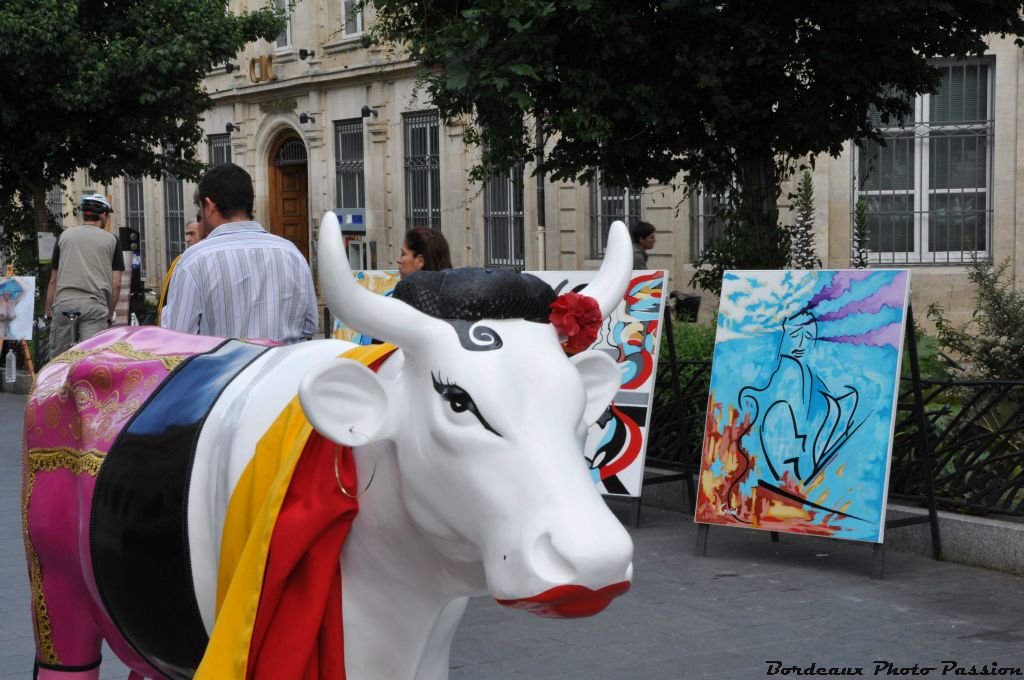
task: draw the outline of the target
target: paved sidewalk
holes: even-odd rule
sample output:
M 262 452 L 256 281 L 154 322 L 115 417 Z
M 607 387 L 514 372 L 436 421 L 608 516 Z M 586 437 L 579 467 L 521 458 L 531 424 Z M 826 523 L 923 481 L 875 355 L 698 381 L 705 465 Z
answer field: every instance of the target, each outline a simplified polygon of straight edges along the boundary
M 772 543 L 764 532 L 712 528 L 707 558 L 693 557 L 696 529 L 686 515 L 645 508 L 640 529 L 631 531 L 635 542 L 634 588 L 597 617 L 581 620 L 546 620 L 478 598 L 473 601 L 453 643 L 451 680 L 674 680 L 684 678 L 742 679 L 846 672 L 871 677 L 956 677 L 969 669 L 1024 673 L 1024 578 L 892 552 L 888 553 L 885 580 L 870 580 L 870 546 L 829 540 L 783 536 L 781 543 Z M 22 554 L 19 489 L 22 397 L 0 393 L 0 596 L 0 680 L 30 678 L 33 652 L 27 577 Z M 106 652 L 101 678 L 126 678 L 128 671 Z M 943 662 L 959 664 L 943 672 Z

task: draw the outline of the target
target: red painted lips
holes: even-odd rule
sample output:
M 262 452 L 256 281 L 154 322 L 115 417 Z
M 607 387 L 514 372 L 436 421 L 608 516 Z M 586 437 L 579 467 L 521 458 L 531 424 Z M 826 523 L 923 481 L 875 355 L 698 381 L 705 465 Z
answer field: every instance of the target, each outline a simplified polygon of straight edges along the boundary
M 627 592 L 631 585 L 627 580 L 595 590 L 580 585 L 565 585 L 556 587 L 529 598 L 509 600 L 495 599 L 499 604 L 509 607 L 524 609 L 540 616 L 551 618 L 581 618 L 595 615 L 607 607 L 613 599 Z

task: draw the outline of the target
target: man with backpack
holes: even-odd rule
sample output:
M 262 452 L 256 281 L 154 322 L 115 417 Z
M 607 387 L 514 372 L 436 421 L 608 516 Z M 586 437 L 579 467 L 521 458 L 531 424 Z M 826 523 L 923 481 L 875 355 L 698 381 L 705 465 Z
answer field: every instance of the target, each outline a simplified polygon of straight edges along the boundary
M 54 248 L 52 259 L 52 270 L 44 308 L 44 316 L 53 318 L 50 336 L 51 356 L 62 353 L 76 343 L 89 338 L 107 328 L 119 298 L 124 267 L 123 255 L 117 237 L 106 230 L 113 208 L 105 196 L 96 193 L 83 196 L 80 206 L 83 224 L 69 228 L 62 233 Z

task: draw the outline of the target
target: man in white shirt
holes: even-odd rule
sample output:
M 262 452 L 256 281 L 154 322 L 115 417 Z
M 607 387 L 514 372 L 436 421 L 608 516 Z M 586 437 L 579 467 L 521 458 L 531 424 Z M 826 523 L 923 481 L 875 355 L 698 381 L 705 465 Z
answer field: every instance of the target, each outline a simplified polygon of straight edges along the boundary
M 252 219 L 254 192 L 251 176 L 239 166 L 229 163 L 213 167 L 201 179 L 195 194 L 202 229 L 209 236 L 182 253 L 171 279 L 167 305 L 162 311 L 160 326 L 184 332 L 223 337 L 266 338 L 288 344 L 311 338 L 317 331 L 318 310 L 310 267 L 293 243 L 268 232 Z

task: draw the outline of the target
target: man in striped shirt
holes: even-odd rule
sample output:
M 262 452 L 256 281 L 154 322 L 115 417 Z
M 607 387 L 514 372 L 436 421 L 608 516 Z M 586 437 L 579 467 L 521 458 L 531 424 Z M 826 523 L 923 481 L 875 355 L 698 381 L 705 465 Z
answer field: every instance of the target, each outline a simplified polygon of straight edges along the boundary
M 269 233 L 252 219 L 254 194 L 251 176 L 239 166 L 229 163 L 211 168 L 200 181 L 195 196 L 202 228 L 207 237 L 183 253 L 171 278 L 167 304 L 161 315 L 160 326 L 184 332 L 223 337 L 261 338 L 276 340 L 288 344 L 311 338 L 317 330 L 318 310 L 310 268 L 299 250 L 289 241 Z

